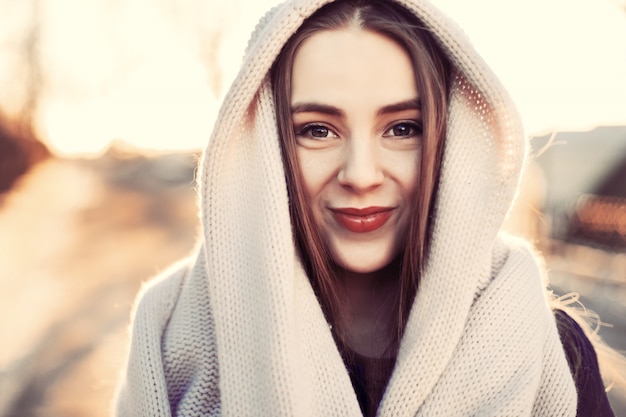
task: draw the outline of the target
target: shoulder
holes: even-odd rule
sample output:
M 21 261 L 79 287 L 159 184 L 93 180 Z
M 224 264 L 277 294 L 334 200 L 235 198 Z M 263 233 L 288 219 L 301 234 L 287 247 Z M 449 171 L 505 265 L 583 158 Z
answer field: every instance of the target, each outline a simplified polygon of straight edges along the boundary
M 155 332 L 154 336 L 163 339 L 162 348 L 168 347 L 166 342 L 171 340 L 171 333 L 176 334 L 182 329 L 186 334 L 195 323 L 206 329 L 209 333 L 213 333 L 213 321 L 208 290 L 208 283 L 203 252 L 199 253 L 172 266 L 166 271 L 144 285 L 138 296 L 131 320 L 133 324 L 133 334 L 146 331 Z M 195 328 L 190 333 L 193 334 L 199 329 Z
M 144 285 L 137 298 L 131 318 L 132 331 L 125 370 L 119 385 L 116 397 L 116 415 L 122 416 L 141 415 L 160 415 L 159 410 L 169 409 L 168 392 L 163 366 L 161 350 L 162 338 L 178 299 L 185 278 L 189 270 L 188 262 L 178 264 Z
M 492 253 L 492 258 L 495 265 L 504 265 L 504 263 L 512 261 L 517 262 L 529 262 L 536 265 L 539 265 L 543 263 L 541 256 L 533 246 L 533 245 L 526 240 L 515 236 L 504 233 L 500 233 L 496 239 Z
M 542 258 L 528 242 L 522 239 L 505 234 L 500 234 L 494 242 L 491 252 L 491 256 L 485 272 L 478 288 L 477 296 L 481 295 L 483 291 L 492 286 L 520 287 L 526 291 L 531 290 L 543 294 L 546 284 L 543 262 Z
M 560 338 L 563 346 L 576 387 L 578 395 L 578 416 L 613 416 L 601 376 L 598 364 L 597 355 L 594 347 L 582 328 L 572 317 L 562 310 L 556 309 L 554 313 Z
M 178 298 L 186 276 L 190 271 L 189 261 L 185 261 L 176 264 L 143 285 L 136 299 L 132 315 L 131 320 L 135 324 L 139 321 L 149 321 L 161 329 L 165 327 Z
M 160 345 L 162 365 L 167 385 L 169 405 L 177 410 L 179 415 L 193 415 L 198 408 L 208 415 L 220 415 L 219 371 L 214 319 L 208 289 L 208 278 L 206 272 L 204 259 L 202 252 L 181 279 L 175 279 L 172 291 L 177 293 L 174 302 L 169 304 L 168 321 L 163 330 Z
M 208 415 L 220 415 L 219 377 L 213 315 L 210 307 L 204 258 L 201 251 L 196 256 L 174 266 L 145 285 L 139 294 L 132 318 L 132 334 L 126 372 L 118 390 L 116 407 L 118 415 L 137 415 L 140 409 L 144 415 L 160 415 L 163 409 L 177 410 L 177 415 L 190 415 L 199 408 Z

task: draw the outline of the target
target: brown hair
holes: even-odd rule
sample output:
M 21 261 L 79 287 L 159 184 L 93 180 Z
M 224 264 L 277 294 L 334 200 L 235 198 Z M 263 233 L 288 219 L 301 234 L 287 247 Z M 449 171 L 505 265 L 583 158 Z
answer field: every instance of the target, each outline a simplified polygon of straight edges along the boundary
M 296 154 L 296 144 L 290 105 L 292 68 L 294 59 L 299 46 L 315 32 L 353 27 L 382 34 L 398 42 L 409 54 L 414 69 L 417 88 L 420 93 L 423 118 L 423 141 L 418 183 L 414 201 L 415 213 L 412 217 L 400 265 L 400 274 L 395 297 L 393 321 L 390 329 L 393 342 L 389 349 L 396 353 L 418 287 L 419 279 L 427 257 L 431 213 L 438 180 L 445 134 L 450 66 L 447 60 L 424 25 L 410 12 L 396 3 L 377 0 L 340 0 L 323 7 L 309 17 L 284 46 L 272 69 L 273 89 L 282 154 L 291 206 L 290 210 L 297 248 L 304 266 L 328 321 L 333 325 L 337 325 L 337 319 L 342 312 L 336 276 L 336 267 L 316 228 L 306 201 Z M 341 340 L 341 335 L 335 335 Z

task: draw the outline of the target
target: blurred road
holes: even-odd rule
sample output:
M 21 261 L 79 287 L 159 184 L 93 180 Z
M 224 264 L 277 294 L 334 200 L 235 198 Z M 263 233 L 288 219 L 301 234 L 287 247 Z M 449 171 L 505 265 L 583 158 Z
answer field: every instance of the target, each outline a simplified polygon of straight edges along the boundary
M 0 197 L 0 311 L 3 318 L 0 337 L 0 417 L 37 417 L 48 416 L 109 417 L 112 398 L 126 354 L 129 315 L 133 301 L 141 284 L 190 252 L 194 246 L 198 219 L 193 181 L 196 158 L 192 155 L 174 155 L 151 158 L 118 151 L 114 151 L 96 160 L 68 160 L 52 159 L 42 164 L 21 180 L 14 191 Z

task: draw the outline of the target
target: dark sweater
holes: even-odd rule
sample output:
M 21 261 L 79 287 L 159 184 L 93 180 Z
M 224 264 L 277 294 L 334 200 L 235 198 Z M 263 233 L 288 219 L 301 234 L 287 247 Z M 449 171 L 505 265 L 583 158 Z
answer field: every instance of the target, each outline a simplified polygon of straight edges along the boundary
M 555 310 L 554 312 L 560 337 L 575 383 L 578 395 L 577 417 L 615 417 L 610 406 L 600 374 L 596 353 L 592 344 L 576 321 L 561 310 Z
M 559 333 L 576 387 L 578 395 L 577 417 L 615 417 L 609 403 L 600 374 L 595 350 L 579 325 L 563 311 L 555 310 L 555 316 Z M 348 352 L 343 356 L 348 368 L 351 380 L 364 417 L 374 417 L 394 367 L 395 358 L 368 358 L 353 352 Z

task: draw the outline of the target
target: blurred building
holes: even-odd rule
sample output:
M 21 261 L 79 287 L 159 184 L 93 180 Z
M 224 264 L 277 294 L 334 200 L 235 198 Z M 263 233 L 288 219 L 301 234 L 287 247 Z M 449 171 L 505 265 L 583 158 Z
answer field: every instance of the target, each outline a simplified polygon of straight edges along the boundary
M 549 232 L 550 238 L 569 243 L 593 247 L 613 252 L 626 252 L 626 126 L 598 127 L 587 132 L 559 132 L 555 135 L 532 138 L 532 149 L 535 160 L 543 172 L 548 186 L 545 196 L 543 211 L 549 224 Z

